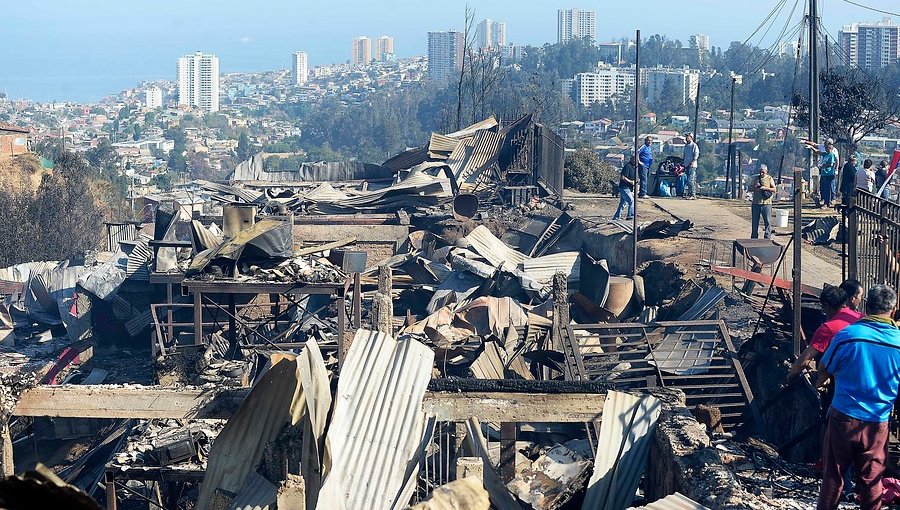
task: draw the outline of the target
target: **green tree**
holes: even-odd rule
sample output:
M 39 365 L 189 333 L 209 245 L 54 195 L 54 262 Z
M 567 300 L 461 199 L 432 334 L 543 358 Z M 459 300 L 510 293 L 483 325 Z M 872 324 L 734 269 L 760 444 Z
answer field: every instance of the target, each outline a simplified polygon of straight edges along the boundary
M 162 173 L 155 176 L 151 179 L 150 184 L 164 191 L 170 191 L 173 187 L 173 175 L 167 171 L 166 173 Z
M 250 145 L 249 140 L 247 133 L 242 131 L 239 136 L 236 151 L 237 161 L 243 161 L 248 160 L 252 155 L 252 149 Z
M 564 170 L 564 187 L 587 193 L 610 193 L 618 179 L 618 172 L 611 164 L 600 160 L 596 153 L 588 148 L 580 148 L 576 152 L 567 154 Z

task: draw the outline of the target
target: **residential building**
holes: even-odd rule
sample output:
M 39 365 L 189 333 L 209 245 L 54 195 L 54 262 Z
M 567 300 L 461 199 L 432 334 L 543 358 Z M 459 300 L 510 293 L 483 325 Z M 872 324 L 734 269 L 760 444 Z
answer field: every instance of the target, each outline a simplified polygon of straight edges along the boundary
M 381 62 L 394 61 L 394 41 L 392 36 L 381 36 L 376 39 L 375 48 L 375 60 Z
M 24 128 L 10 124 L 0 122 L 0 157 L 20 155 L 29 152 L 28 145 L 29 129 Z
M 594 103 L 603 103 L 617 95 L 626 93 L 629 89 L 633 89 L 635 82 L 634 69 L 615 67 L 600 64 L 595 72 L 587 73 L 579 73 L 571 84 L 572 95 L 577 103 L 583 106 L 589 106 Z
M 309 74 L 308 60 L 308 56 L 306 52 L 297 51 L 292 54 L 292 74 L 291 76 L 293 85 L 302 85 L 307 83 Z
M 516 62 L 522 60 L 526 54 L 526 46 L 509 44 L 500 47 L 500 54 L 501 60 L 504 64 L 512 62 Z
M 778 55 L 783 56 L 796 57 L 797 53 L 797 48 L 798 44 L 797 41 L 781 41 L 778 45 Z
M 498 49 L 506 46 L 506 26 L 505 22 L 499 21 L 494 21 L 490 19 L 485 19 L 480 22 L 476 29 L 476 39 L 478 48 L 483 49 Z
M 178 105 L 195 107 L 207 112 L 215 112 L 219 110 L 219 59 L 214 55 L 197 52 L 193 55 L 186 55 L 178 59 L 177 74 Z
M 159 87 L 153 86 L 146 89 L 145 94 L 145 107 L 148 109 L 154 109 L 162 107 L 162 91 Z
M 867 69 L 876 69 L 886 67 L 900 61 L 900 25 L 894 23 L 890 17 L 885 17 L 881 22 L 863 22 L 845 26 L 837 33 L 842 55 L 849 60 L 848 64 Z
M 368 65 L 372 60 L 372 48 L 371 39 L 365 36 L 361 36 L 353 39 L 352 52 L 352 64 L 357 65 Z
M 709 36 L 702 34 L 695 34 L 690 37 L 689 43 L 691 48 L 697 49 L 701 51 L 710 51 L 710 40 Z
M 686 67 L 676 68 L 657 66 L 642 70 L 642 81 L 646 102 L 653 103 L 659 101 L 665 90 L 668 81 L 674 86 L 674 92 L 678 101 L 685 103 L 695 98 L 700 80 L 700 71 Z
M 577 8 L 563 10 L 558 10 L 558 42 L 562 43 L 577 38 L 588 38 L 593 42 L 596 38 L 596 11 L 585 11 Z
M 428 32 L 428 73 L 431 78 L 437 80 L 444 79 L 461 71 L 464 47 L 464 33 L 456 31 L 446 31 L 442 32 Z
M 608 64 L 617 65 L 622 62 L 622 45 L 619 43 L 609 42 L 611 43 L 601 43 L 597 45 L 600 56 L 600 60 Z

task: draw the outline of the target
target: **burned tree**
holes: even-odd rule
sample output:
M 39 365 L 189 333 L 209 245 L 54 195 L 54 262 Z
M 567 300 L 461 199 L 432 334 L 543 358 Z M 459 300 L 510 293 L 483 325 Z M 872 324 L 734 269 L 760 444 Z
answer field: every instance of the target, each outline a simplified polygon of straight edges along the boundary
M 842 68 L 825 71 L 820 74 L 821 86 L 820 128 L 837 142 L 852 146 L 868 135 L 900 119 L 900 101 L 895 90 L 891 90 L 884 82 L 857 69 Z M 810 121 L 810 111 L 809 98 L 796 93 L 793 98 L 793 104 L 797 112 L 797 122 L 801 125 L 808 125 Z

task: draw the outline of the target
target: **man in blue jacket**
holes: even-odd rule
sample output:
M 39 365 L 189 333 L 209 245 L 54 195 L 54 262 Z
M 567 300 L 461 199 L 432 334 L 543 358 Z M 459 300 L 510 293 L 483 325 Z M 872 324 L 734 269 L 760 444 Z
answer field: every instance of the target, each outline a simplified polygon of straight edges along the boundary
M 823 459 L 823 480 L 819 495 L 818 510 L 837 510 L 843 484 L 843 476 L 852 465 L 860 481 L 857 485 L 860 508 L 864 510 L 879 510 L 882 503 L 882 480 L 888 448 L 889 420 L 900 384 L 900 331 L 892 318 L 897 305 L 897 294 L 888 285 L 875 285 L 868 291 L 866 306 L 868 315 L 837 333 L 823 355 L 819 370 L 825 377 L 834 377 L 835 389 L 824 438 Z
M 648 197 L 649 173 L 652 169 L 653 159 L 653 154 L 651 145 L 653 140 L 648 135 L 644 140 L 644 144 L 640 149 L 638 154 L 640 165 L 639 177 L 640 183 L 640 192 L 639 197 L 644 198 Z

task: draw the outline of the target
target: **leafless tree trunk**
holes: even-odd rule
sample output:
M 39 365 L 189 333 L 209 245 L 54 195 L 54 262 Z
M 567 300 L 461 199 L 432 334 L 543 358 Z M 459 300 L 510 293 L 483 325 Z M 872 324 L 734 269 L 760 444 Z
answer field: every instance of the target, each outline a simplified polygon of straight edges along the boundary
M 467 64 L 474 39 L 471 34 L 475 18 L 475 12 L 467 3 L 465 11 L 465 19 L 462 58 L 460 74 L 457 84 L 457 94 L 458 96 L 456 118 L 456 130 L 462 129 L 463 97 L 463 86 L 465 81 Z

